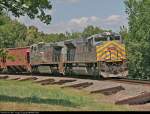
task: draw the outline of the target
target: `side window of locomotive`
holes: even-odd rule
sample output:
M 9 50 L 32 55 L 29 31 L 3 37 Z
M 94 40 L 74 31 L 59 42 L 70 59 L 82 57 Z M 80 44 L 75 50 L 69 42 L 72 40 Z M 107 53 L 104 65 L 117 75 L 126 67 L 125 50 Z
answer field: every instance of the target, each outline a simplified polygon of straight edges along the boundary
M 110 39 L 110 41 L 115 40 L 121 41 L 119 40 L 121 40 L 120 36 L 111 36 Z
M 99 38 L 95 38 L 95 42 L 98 42 L 107 41 L 107 38 L 105 37 L 97 37 Z
M 116 40 L 115 39 L 115 37 L 111 36 L 110 37 L 110 41 Z
M 34 50 L 34 46 L 31 47 L 31 51 L 33 54 Z
M 32 46 L 31 49 L 31 53 L 36 53 L 37 49 L 36 46 Z
M 34 47 L 33 48 L 34 52 L 38 51 L 37 50 L 36 46 Z
M 38 50 L 40 51 L 44 51 L 45 47 L 43 44 L 38 44 Z
M 120 36 L 119 36 L 115 36 L 115 40 L 119 40 L 120 42 L 121 38 Z

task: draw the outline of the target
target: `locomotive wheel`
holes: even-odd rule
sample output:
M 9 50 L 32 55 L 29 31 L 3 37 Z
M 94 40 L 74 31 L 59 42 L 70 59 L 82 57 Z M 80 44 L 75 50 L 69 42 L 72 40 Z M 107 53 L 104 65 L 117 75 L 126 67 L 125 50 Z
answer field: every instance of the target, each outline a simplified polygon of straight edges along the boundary
M 109 73 L 107 72 L 109 72 L 109 68 L 107 64 L 105 62 L 101 62 L 103 63 L 100 63 L 100 67 L 101 75 L 104 79 L 104 77 L 109 77 Z
M 12 70 L 13 69 L 7 68 L 7 69 L 7 73 L 13 74 L 17 73 Z
M 121 69 L 117 66 L 119 65 L 115 63 L 111 63 L 113 64 L 109 65 L 109 72 L 113 74 L 118 74 L 119 73 L 119 69 Z
M 66 67 L 65 69 L 65 73 L 63 74 L 71 76 L 72 74 L 72 68 L 70 67 Z
M 120 72 L 122 77 L 126 77 L 128 74 L 127 63 L 125 63 L 121 65 L 121 67 Z
M 32 67 L 32 72 L 33 74 L 37 74 L 40 73 L 38 67 L 39 66 L 36 66 Z
M 74 73 L 73 72 L 72 64 L 66 64 L 64 70 L 64 75 L 66 75 L 70 76 Z
M 4 71 L 2 70 L 4 69 L 0 69 L 0 72 Z

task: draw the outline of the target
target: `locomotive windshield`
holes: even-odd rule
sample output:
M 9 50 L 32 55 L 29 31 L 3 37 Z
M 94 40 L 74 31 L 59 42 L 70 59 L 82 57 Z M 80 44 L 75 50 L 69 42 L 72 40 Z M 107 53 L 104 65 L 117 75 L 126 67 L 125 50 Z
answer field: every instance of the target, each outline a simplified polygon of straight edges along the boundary
M 110 40 L 112 41 L 113 40 L 121 40 L 121 37 L 119 36 L 110 36 Z
M 38 46 L 38 50 L 40 51 L 44 51 L 45 46 L 44 43 L 39 43 Z
M 95 38 L 95 42 L 107 41 L 107 38 L 105 37 L 97 37 L 99 38 Z

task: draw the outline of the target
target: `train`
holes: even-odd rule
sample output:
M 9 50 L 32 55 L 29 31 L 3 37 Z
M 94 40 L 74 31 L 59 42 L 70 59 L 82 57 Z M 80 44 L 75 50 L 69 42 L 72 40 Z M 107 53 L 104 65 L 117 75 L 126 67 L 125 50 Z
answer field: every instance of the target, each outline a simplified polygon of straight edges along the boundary
M 103 32 L 105 33 L 97 34 L 93 35 L 87 38 L 80 38 L 68 40 L 63 41 L 59 42 L 48 43 L 40 42 L 27 47 L 17 48 L 11 48 L 5 49 L 7 53 L 7 57 L 1 57 L 0 60 L 0 72 L 15 73 L 34 73 L 38 74 L 39 73 L 46 72 L 55 75 L 65 75 L 69 76 L 74 75 L 90 76 L 94 78 L 99 78 L 104 77 L 102 78 L 117 77 L 126 78 L 128 74 L 127 54 L 126 53 L 125 45 L 122 38 L 119 34 L 111 32 Z

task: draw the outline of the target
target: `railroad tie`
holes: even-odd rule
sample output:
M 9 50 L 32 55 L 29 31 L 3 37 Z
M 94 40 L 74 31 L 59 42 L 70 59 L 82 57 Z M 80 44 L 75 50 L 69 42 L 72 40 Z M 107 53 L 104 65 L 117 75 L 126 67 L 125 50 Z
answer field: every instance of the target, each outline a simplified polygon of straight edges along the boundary
M 134 97 L 132 97 L 125 99 L 117 101 L 115 104 L 120 105 L 128 104 L 129 105 L 134 105 L 145 104 L 150 102 L 150 93 L 146 92 L 144 93 L 143 93 Z
M 118 87 L 113 87 L 99 90 L 89 92 L 92 94 L 99 93 L 106 95 L 112 95 L 117 93 L 123 90 L 125 90 L 125 88 L 121 86 L 116 86 Z
M 45 80 L 38 81 L 35 83 L 40 83 L 42 85 L 48 85 L 54 83 L 56 81 L 53 79 L 47 79 Z
M 39 78 L 35 77 L 27 77 L 29 78 L 24 78 L 19 80 L 19 81 L 23 81 L 32 80 L 37 80 Z
M 85 83 L 73 84 L 75 85 L 64 86 L 60 88 L 71 88 L 82 89 L 90 86 L 94 84 L 91 82 L 92 83 L 88 82 L 83 82 Z
M 54 83 L 55 81 L 56 80 L 52 80 L 50 81 L 42 82 L 41 85 L 49 85 Z
M 0 79 L 5 79 L 9 78 L 9 76 L 0 76 Z
M 54 84 L 63 85 L 63 84 L 71 82 L 75 82 L 77 80 L 60 80 L 57 82 L 51 83 Z
M 56 80 L 53 79 L 45 79 L 43 80 L 35 81 L 35 83 L 40 83 L 47 82 L 51 81 L 49 82 L 54 81 Z
M 19 80 L 20 78 L 21 77 L 18 77 L 9 79 L 10 80 Z

